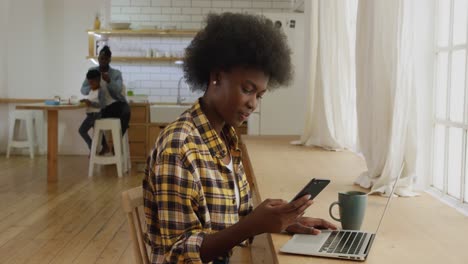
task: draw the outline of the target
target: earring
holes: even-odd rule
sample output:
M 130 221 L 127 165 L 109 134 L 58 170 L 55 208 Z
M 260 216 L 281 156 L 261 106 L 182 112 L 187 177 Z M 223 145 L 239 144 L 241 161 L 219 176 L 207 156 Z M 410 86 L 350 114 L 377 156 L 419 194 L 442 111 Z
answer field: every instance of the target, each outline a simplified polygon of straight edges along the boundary
M 217 84 L 217 81 L 214 81 L 212 82 L 214 86 L 215 85 Z

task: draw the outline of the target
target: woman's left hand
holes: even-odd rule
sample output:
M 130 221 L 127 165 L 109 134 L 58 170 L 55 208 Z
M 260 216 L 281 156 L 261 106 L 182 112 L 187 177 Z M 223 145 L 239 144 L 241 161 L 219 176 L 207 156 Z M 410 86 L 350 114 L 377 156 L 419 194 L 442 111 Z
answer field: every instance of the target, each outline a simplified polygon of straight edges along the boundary
M 323 219 L 317 218 L 304 217 L 300 217 L 295 224 L 293 224 L 286 228 L 286 231 L 290 233 L 307 234 L 311 234 L 316 235 L 321 233 L 320 229 L 329 229 L 336 230 L 337 228 L 335 225 Z

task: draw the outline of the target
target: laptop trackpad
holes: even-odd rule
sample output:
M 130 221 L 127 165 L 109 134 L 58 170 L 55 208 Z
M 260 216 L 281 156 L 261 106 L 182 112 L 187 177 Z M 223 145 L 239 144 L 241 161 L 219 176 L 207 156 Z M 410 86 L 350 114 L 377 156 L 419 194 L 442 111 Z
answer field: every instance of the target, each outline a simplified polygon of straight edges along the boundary
M 294 235 L 292 239 L 291 239 L 282 247 L 280 251 L 288 253 L 307 254 L 306 252 L 315 253 L 313 252 L 318 252 L 321 247 L 330 235 L 331 231 L 327 230 L 323 230 L 320 235 L 310 235 L 298 234 Z

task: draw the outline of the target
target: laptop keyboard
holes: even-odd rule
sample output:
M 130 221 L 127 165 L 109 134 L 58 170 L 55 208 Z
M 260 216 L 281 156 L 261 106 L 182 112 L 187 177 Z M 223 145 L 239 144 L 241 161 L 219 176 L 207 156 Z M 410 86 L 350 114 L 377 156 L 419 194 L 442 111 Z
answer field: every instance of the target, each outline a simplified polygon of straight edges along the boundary
M 333 231 L 318 252 L 336 253 L 343 254 L 357 254 L 360 250 L 367 235 L 367 233 L 348 231 Z

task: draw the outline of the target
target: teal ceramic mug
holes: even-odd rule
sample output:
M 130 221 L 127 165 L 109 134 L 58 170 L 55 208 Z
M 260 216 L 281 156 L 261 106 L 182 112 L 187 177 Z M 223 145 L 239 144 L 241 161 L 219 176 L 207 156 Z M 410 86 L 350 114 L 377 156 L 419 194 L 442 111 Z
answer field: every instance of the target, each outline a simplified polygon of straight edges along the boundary
M 349 191 L 347 192 L 340 192 L 338 195 L 338 201 L 331 204 L 329 208 L 329 213 L 332 218 L 337 221 L 341 222 L 342 228 L 346 230 L 360 230 L 365 214 L 365 210 L 367 206 L 367 194 L 363 192 L 355 191 Z M 339 212 L 340 218 L 334 217 L 332 210 L 335 205 L 339 205 Z

